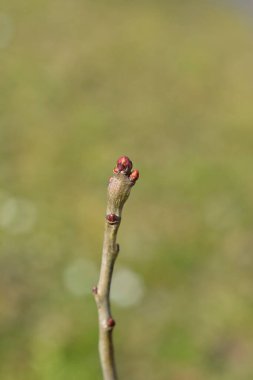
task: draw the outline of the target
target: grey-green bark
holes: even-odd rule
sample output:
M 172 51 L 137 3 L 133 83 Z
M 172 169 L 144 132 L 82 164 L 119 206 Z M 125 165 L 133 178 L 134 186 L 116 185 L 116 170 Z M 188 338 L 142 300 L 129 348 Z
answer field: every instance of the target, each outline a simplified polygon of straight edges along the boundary
M 110 304 L 110 289 L 114 265 L 116 259 L 119 251 L 119 246 L 116 241 L 117 237 L 117 232 L 120 225 L 122 210 L 125 203 L 130 193 L 131 188 L 135 181 L 131 180 L 130 175 L 120 171 L 118 171 L 109 179 L 106 217 L 101 266 L 98 284 L 93 290 L 98 310 L 99 328 L 99 351 L 102 370 L 104 380 L 117 380 L 117 375 L 115 361 L 113 342 L 113 329 L 115 325 L 115 321 L 112 319 Z

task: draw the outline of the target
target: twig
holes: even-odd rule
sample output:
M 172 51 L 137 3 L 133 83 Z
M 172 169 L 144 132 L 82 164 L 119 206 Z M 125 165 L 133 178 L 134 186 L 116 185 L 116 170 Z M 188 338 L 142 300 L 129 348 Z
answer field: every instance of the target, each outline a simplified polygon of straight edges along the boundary
M 121 220 L 121 215 L 123 207 L 130 193 L 131 188 L 135 183 L 139 176 L 138 170 L 132 170 L 132 163 L 128 157 L 124 156 L 118 159 L 116 168 L 114 170 L 114 175 L 109 179 L 105 229 L 102 256 L 102 260 L 98 285 L 92 289 L 97 305 L 99 321 L 99 352 L 103 375 L 103 380 L 117 380 L 112 334 L 115 322 L 111 315 L 110 304 L 110 289 L 114 264 L 119 252 L 119 245 L 116 243 L 117 233 Z

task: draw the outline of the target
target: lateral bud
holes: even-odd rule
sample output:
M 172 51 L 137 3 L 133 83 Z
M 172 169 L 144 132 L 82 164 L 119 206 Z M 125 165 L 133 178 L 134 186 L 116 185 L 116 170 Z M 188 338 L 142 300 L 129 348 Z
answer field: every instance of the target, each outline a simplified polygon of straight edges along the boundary
M 111 213 L 111 214 L 106 215 L 106 219 L 108 223 L 114 225 L 112 224 L 116 224 L 119 223 L 121 218 L 115 214 Z
M 92 289 L 92 293 L 95 295 L 97 295 L 98 291 L 97 285 L 96 287 L 95 285 Z
M 109 317 L 107 321 L 107 325 L 109 328 L 113 328 L 116 324 L 115 320 L 111 317 Z
M 139 171 L 136 169 L 134 169 L 131 173 L 129 177 L 129 178 L 132 183 L 133 186 L 138 179 L 139 177 Z

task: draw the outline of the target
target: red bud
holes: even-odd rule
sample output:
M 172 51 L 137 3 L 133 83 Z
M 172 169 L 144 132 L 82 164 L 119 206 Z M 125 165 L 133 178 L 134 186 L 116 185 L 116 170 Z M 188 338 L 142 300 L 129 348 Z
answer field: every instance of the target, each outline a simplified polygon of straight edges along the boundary
M 120 221 L 120 217 L 114 214 L 109 214 L 107 215 L 106 216 L 106 220 L 111 224 L 115 224 L 119 222 Z
M 121 171 L 117 168 L 119 167 L 115 167 L 113 170 L 113 173 L 117 174 Z
M 130 175 L 129 177 L 130 181 L 134 183 L 138 180 L 139 176 L 139 171 L 136 169 L 134 169 Z
M 107 321 L 108 328 L 109 327 L 114 327 L 116 323 L 114 319 L 110 317 L 109 317 Z
M 95 294 L 97 294 L 98 290 L 97 286 L 94 286 L 92 289 L 92 293 Z
M 117 168 L 119 172 L 122 172 L 127 175 L 130 174 L 130 173 L 132 169 L 132 161 L 126 156 L 121 156 L 117 161 Z

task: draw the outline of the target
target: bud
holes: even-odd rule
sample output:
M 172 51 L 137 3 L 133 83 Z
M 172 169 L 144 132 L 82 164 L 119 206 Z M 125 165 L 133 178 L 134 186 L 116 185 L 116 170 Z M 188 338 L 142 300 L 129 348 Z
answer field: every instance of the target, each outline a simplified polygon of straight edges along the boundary
M 117 174 L 121 171 L 117 168 L 119 167 L 115 167 L 113 170 L 114 175 L 115 174 Z
M 139 177 L 139 171 L 136 169 L 134 169 L 130 175 L 129 178 L 131 182 L 133 182 L 134 185 L 136 181 L 137 181 Z
M 115 326 L 116 323 L 114 319 L 110 317 L 109 317 L 107 321 L 107 323 L 108 327 L 112 327 L 111 328 Z
M 132 161 L 126 156 L 121 156 L 117 161 L 117 168 L 115 168 L 114 171 L 115 173 L 115 169 L 119 171 L 117 172 L 122 172 L 127 175 L 129 175 L 132 169 Z
M 95 296 L 97 294 L 98 290 L 97 286 L 95 286 L 92 288 L 92 292 Z
M 114 224 L 119 223 L 120 219 L 120 217 L 115 214 L 110 214 L 106 215 L 106 220 L 107 220 L 109 224 Z

